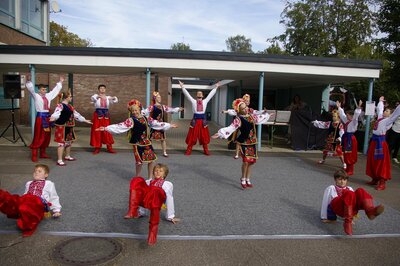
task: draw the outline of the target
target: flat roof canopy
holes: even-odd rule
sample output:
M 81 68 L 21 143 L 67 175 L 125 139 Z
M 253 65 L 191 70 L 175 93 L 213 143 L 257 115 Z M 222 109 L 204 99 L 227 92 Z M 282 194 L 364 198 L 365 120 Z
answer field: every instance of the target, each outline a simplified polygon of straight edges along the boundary
M 11 72 L 29 72 L 29 65 L 34 64 L 37 72 L 57 73 L 92 74 L 135 74 L 144 73 L 148 67 L 152 72 L 160 75 L 223 79 L 241 80 L 247 86 L 258 86 L 259 72 L 265 72 L 265 88 L 300 88 L 321 87 L 331 84 L 351 82 L 373 78 L 378 78 L 383 64 L 379 61 L 370 61 L 328 58 L 254 54 L 239 54 L 227 52 L 185 51 L 145 49 L 107 48 L 86 47 L 82 48 L 38 46 L 18 46 L 0 45 L 0 71 L 4 73 Z

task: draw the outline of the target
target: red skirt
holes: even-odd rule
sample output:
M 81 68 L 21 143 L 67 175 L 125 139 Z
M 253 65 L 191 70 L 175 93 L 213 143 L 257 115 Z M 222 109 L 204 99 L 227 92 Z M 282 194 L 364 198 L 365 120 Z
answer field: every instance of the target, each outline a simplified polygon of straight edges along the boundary
M 35 121 L 34 132 L 34 136 L 32 142 L 30 146 L 31 149 L 46 148 L 49 146 L 51 135 L 50 127 L 45 130 L 42 125 L 42 118 L 38 116 L 37 116 Z
M 352 145 L 352 150 L 350 151 L 345 151 L 344 154 L 344 162 L 348 165 L 353 165 L 357 162 L 358 158 L 358 143 L 356 138 L 354 135 L 351 137 Z M 346 142 L 346 138 L 344 138 L 343 140 L 345 144 Z
M 203 127 L 203 121 L 200 119 L 196 119 L 196 122 L 194 127 L 190 127 L 186 138 L 186 144 L 189 145 L 195 145 L 198 139 L 200 145 L 209 144 L 210 140 L 210 138 L 208 126 Z
M 40 222 L 43 218 L 44 214 L 44 209 L 45 207 L 40 198 L 36 196 L 27 194 L 20 196 L 15 194 L 13 195 L 6 191 L 0 190 L 0 211 L 7 215 L 7 217 L 17 219 L 17 226 L 22 230 L 24 235 L 27 236 L 33 234 Z
M 391 178 L 391 168 L 390 155 L 388 147 L 386 140 L 382 142 L 383 154 L 383 159 L 375 159 L 374 157 L 374 153 L 376 145 L 376 141 L 371 141 L 368 149 L 366 169 L 366 175 L 367 175 L 373 179 L 380 179 L 382 178 L 386 180 L 390 180 Z
M 114 140 L 113 139 L 112 134 L 106 131 L 96 131 L 94 130 L 100 127 L 105 127 L 109 125 L 110 125 L 110 119 L 106 117 L 100 117 L 99 119 L 97 112 L 94 112 L 92 121 L 93 123 L 91 128 L 91 132 L 90 145 L 96 148 L 101 148 L 102 144 L 110 145 L 114 144 Z
M 74 127 L 70 127 L 64 126 L 56 125 L 54 141 L 58 143 L 72 142 L 73 141 L 76 139 L 74 129 Z

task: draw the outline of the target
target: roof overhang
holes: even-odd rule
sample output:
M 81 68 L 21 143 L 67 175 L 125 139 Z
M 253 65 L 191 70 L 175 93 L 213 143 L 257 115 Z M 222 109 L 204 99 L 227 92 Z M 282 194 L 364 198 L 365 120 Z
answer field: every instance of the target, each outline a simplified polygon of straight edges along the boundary
M 95 48 L 91 47 L 79 48 L 35 46 L 6 46 L 0 46 L 0 71 L 4 73 L 9 72 L 29 72 L 29 65 L 34 65 L 37 72 L 88 74 L 133 74 L 144 73 L 148 67 L 152 73 L 169 76 L 181 76 L 205 78 L 242 80 L 244 84 L 256 83 L 261 72 L 265 72 L 265 87 L 270 88 L 294 88 L 323 86 L 334 83 L 343 83 L 357 81 L 365 79 L 378 78 L 383 64 L 379 61 L 367 61 L 312 57 L 300 57 L 253 54 L 239 54 L 223 52 L 183 51 L 143 49 Z

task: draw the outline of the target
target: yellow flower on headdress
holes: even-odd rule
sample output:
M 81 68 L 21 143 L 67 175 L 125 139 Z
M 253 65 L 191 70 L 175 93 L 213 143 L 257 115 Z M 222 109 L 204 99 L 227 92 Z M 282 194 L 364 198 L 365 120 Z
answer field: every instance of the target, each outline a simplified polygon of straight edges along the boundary
M 243 98 L 237 98 L 239 99 L 235 99 L 232 104 L 232 108 L 238 113 L 239 113 L 239 108 L 240 104 L 244 103 L 245 105 L 245 102 Z

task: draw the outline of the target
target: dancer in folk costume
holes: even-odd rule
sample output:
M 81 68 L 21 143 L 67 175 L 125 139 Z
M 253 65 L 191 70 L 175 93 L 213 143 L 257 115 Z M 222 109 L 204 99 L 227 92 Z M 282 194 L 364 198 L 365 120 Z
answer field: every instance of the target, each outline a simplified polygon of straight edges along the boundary
M 339 157 L 343 166 L 346 171 L 347 166 L 344 160 L 343 152 L 342 151 L 341 140 L 344 133 L 344 127 L 340 120 L 338 111 L 335 108 L 332 112 L 332 121 L 312 121 L 312 123 L 315 127 L 323 129 L 328 129 L 329 131 L 325 147 L 323 151 L 323 156 L 322 160 L 318 161 L 319 164 L 324 164 L 327 156 L 335 156 Z
M 163 164 L 157 164 L 153 170 L 153 179 L 146 180 L 141 177 L 135 177 L 131 179 L 130 186 L 130 190 L 129 209 L 127 213 L 124 217 L 126 219 L 139 218 L 147 214 L 147 211 L 150 211 L 149 229 L 148 238 L 148 245 L 156 245 L 161 207 L 165 201 L 167 209 L 166 219 L 174 224 L 178 223 L 181 220 L 175 216 L 173 192 L 173 184 L 166 180 L 169 170 L 167 166 Z
M 56 127 L 54 141 L 58 143 L 57 156 L 58 154 L 57 166 L 64 166 L 66 165 L 62 158 L 68 161 L 75 161 L 76 159 L 71 156 L 71 150 L 72 144 L 76 137 L 74 130 L 75 120 L 89 124 L 93 124 L 90 120 L 86 120 L 83 116 L 76 111 L 74 107 L 70 104 L 72 100 L 72 95 L 70 91 L 67 91 L 60 94 L 61 103 L 58 104 L 54 112 L 50 117 L 50 121 L 55 122 Z
M 384 108 L 384 96 L 381 96 L 378 103 L 377 108 L 377 116 L 378 118 L 375 123 L 373 130 L 373 134 L 370 140 L 367 156 L 366 174 L 373 179 L 366 184 L 377 186 L 374 188 L 377 190 L 384 190 L 386 187 L 386 181 L 391 180 L 391 165 L 390 154 L 385 134 L 390 129 L 392 125 L 400 115 L 400 106 L 397 107 L 391 115 L 391 109 L 388 107 Z
M 50 117 L 50 104 L 53 99 L 57 97 L 62 88 L 62 84 L 65 79 L 60 75 L 59 81 L 56 85 L 51 91 L 47 92 L 46 86 L 41 84 L 38 85 L 38 93 L 36 93 L 32 83 L 28 75 L 28 82 L 26 83 L 26 87 L 30 93 L 34 101 L 35 108 L 36 112 L 36 117 L 34 129 L 34 134 L 32 142 L 30 146 L 31 150 L 31 159 L 34 163 L 38 161 L 38 149 L 40 149 L 40 158 L 50 158 L 46 153 L 46 149 L 49 145 L 51 136 L 51 128 L 49 119 Z
M 257 133 L 255 125 L 257 124 L 261 124 L 268 120 L 270 116 L 268 113 L 262 114 L 257 115 L 249 113 L 248 108 L 246 104 L 243 99 L 239 98 L 234 101 L 232 105 L 234 109 L 237 113 L 237 115 L 233 121 L 228 127 L 222 128 L 215 134 L 211 137 L 215 139 L 218 138 L 222 138 L 226 139 L 237 130 L 239 130 L 239 135 L 236 140 L 240 144 L 241 150 L 241 154 L 243 159 L 242 168 L 241 184 L 242 188 L 249 188 L 253 187 L 251 180 L 251 170 L 253 165 L 255 164 L 258 157 L 257 150 Z
M 398 159 L 397 160 L 399 150 L 400 148 L 400 117 L 398 117 L 393 124 L 391 128 L 387 131 L 386 138 L 388 145 L 389 149 L 389 153 L 393 152 L 392 153 L 392 159 L 394 163 L 398 164 L 400 163 Z M 400 102 L 398 101 L 395 106 L 396 107 L 400 105 Z
M 344 161 L 347 166 L 345 170 L 349 176 L 354 174 L 354 165 L 356 164 L 358 157 L 358 143 L 356 138 L 354 134 L 357 130 L 358 126 L 358 119 L 361 113 L 361 108 L 362 102 L 360 99 L 358 106 L 354 111 L 349 109 L 345 111 L 341 108 L 341 103 L 337 100 L 337 106 L 339 114 L 341 120 L 344 125 L 344 129 L 345 133 L 343 134 L 342 143 L 342 147 L 344 150 Z
M 194 99 L 184 87 L 184 82 L 178 81 L 186 98 L 192 103 L 193 117 L 191 121 L 187 137 L 186 138 L 187 149 L 184 155 L 190 155 L 193 147 L 199 139 L 199 144 L 203 146 L 204 154 L 206 155 L 210 155 L 208 145 L 210 141 L 210 137 L 209 133 L 208 124 L 205 113 L 208 103 L 215 94 L 220 83 L 218 81 L 215 85 L 214 89 L 211 90 L 207 97 L 203 99 L 204 96 L 202 91 L 197 91 L 197 99 Z
M 57 218 L 61 216 L 61 207 L 54 183 L 48 180 L 47 180 L 49 173 L 49 166 L 42 164 L 37 164 L 34 169 L 33 176 L 33 180 L 27 182 L 25 186 L 25 191 L 23 195 L 11 194 L 8 192 L 0 189 L 0 212 L 6 214 L 8 218 L 17 219 L 17 225 L 22 231 L 23 236 L 26 237 L 32 235 L 43 218 L 44 216 L 48 214 L 54 218 Z
M 250 105 L 250 95 L 248 94 L 244 94 L 242 97 L 248 108 L 248 112 L 251 114 L 260 115 L 258 114 L 263 114 L 267 113 L 267 110 L 265 109 L 261 111 L 257 110 L 253 110 L 255 109 L 249 107 Z M 236 140 L 237 135 L 238 131 L 236 131 L 231 135 L 229 143 L 230 141 L 234 141 L 236 144 L 236 149 L 234 158 L 237 159 L 239 158 L 240 150 L 240 145 Z M 223 110 L 222 113 L 227 114 L 228 114 L 231 116 L 236 116 L 237 114 L 235 110 L 233 109 L 229 109 L 227 110 Z
M 167 118 L 167 113 L 178 113 L 184 109 L 181 107 L 175 107 L 175 108 L 164 105 L 161 102 L 161 95 L 157 92 L 153 92 L 152 105 L 146 109 L 142 110 L 142 114 L 146 116 L 150 116 L 154 120 L 161 122 L 166 122 Z M 164 157 L 168 157 L 167 151 L 166 136 L 166 132 L 163 130 L 159 130 L 151 129 L 151 139 L 159 141 L 160 139 Z
M 359 188 L 354 191 L 351 187 L 347 186 L 348 176 L 344 170 L 340 169 L 334 173 L 335 184 L 330 186 L 325 189 L 322 202 L 321 211 L 321 222 L 328 223 L 336 222 L 337 216 L 344 217 L 344 232 L 348 235 L 352 235 L 352 229 L 353 217 L 356 216 L 359 210 L 364 210 L 367 216 L 370 220 L 374 219 L 384 211 L 384 206 L 382 205 L 374 206 L 373 198 L 369 193 L 362 188 Z
M 98 94 L 91 95 L 91 100 L 94 105 L 96 109 L 93 115 L 93 124 L 91 128 L 91 132 L 90 145 L 95 148 L 92 154 L 99 154 L 102 144 L 105 144 L 109 153 L 116 153 L 112 148 L 112 144 L 114 143 L 114 139 L 110 133 L 105 131 L 96 131 L 95 129 L 102 126 L 105 127 L 110 125 L 110 119 L 109 108 L 110 104 L 118 103 L 118 98 L 115 96 L 106 96 L 106 86 L 102 84 L 98 86 Z
M 123 122 L 117 124 L 113 124 L 106 127 L 102 127 L 95 129 L 101 131 L 107 131 L 113 134 L 119 134 L 128 132 L 129 143 L 133 145 L 133 151 L 136 163 L 136 171 L 135 176 L 141 176 L 143 162 L 148 164 L 148 179 L 152 178 L 152 174 L 153 162 L 157 160 L 157 157 L 152 146 L 152 143 L 150 139 L 150 128 L 161 130 L 166 130 L 177 127 L 176 125 L 164 122 L 159 122 L 149 117 L 148 119 L 141 113 L 142 109 L 141 103 L 137 99 L 132 99 L 128 104 L 129 115 L 130 117 Z

